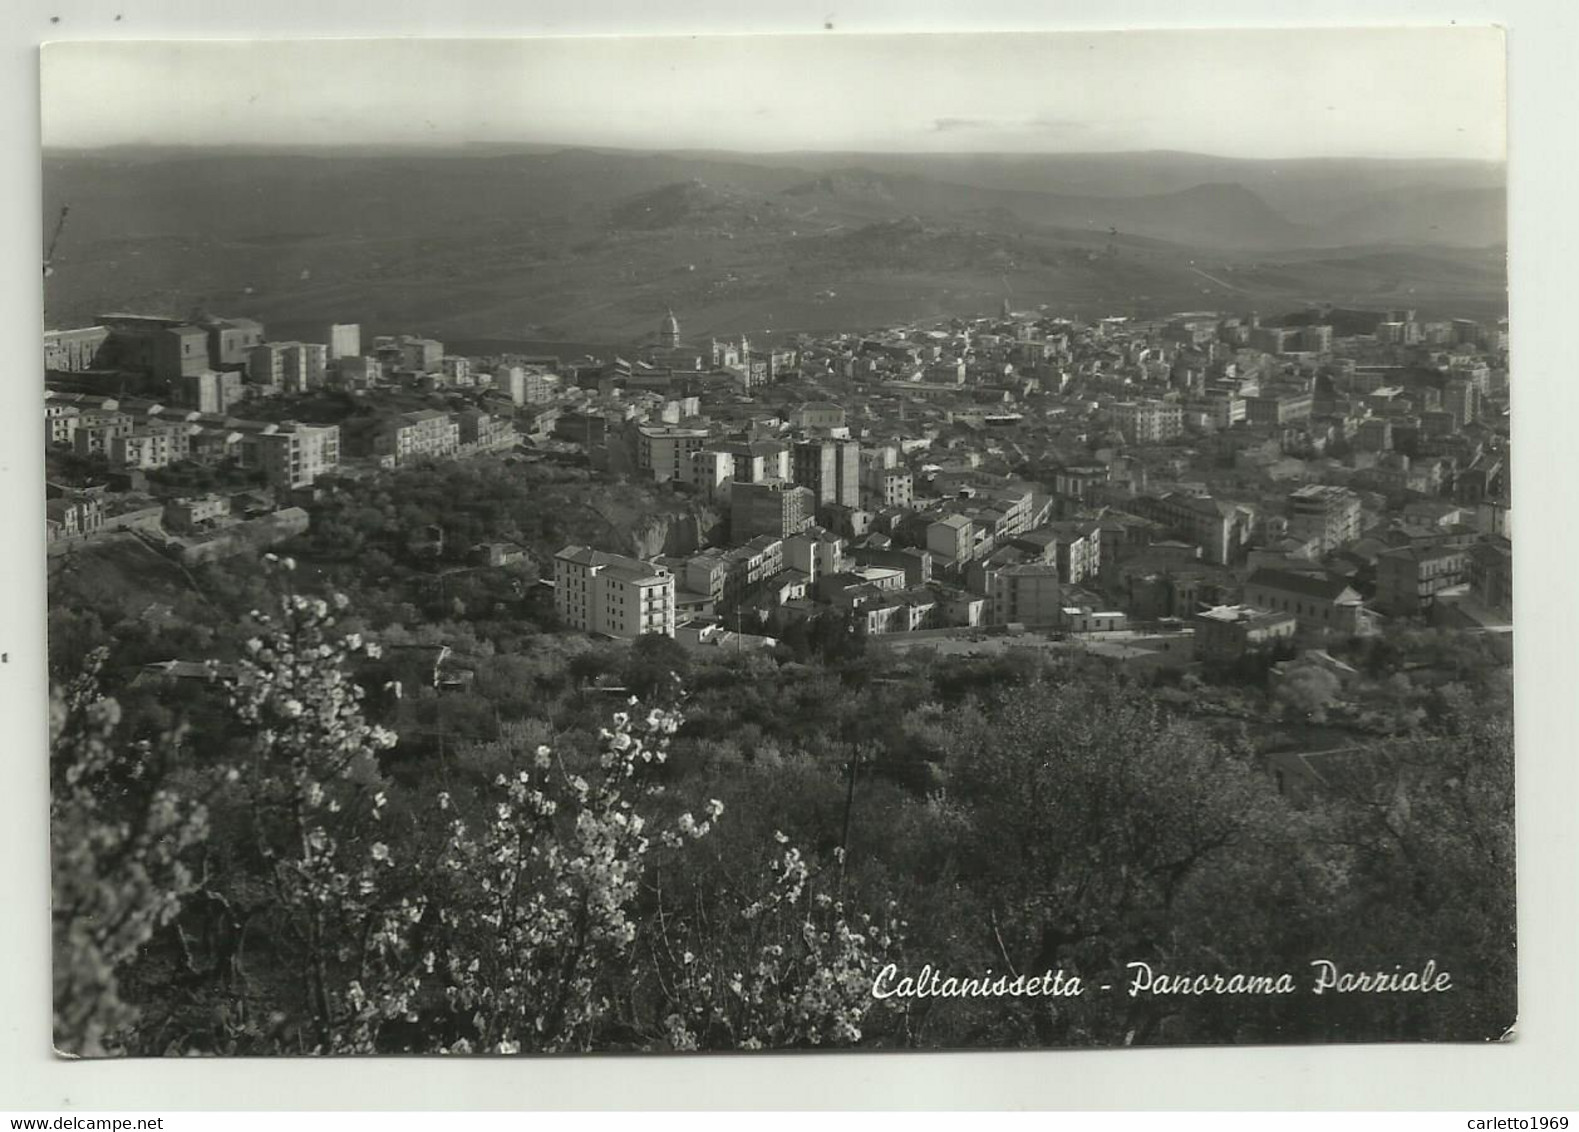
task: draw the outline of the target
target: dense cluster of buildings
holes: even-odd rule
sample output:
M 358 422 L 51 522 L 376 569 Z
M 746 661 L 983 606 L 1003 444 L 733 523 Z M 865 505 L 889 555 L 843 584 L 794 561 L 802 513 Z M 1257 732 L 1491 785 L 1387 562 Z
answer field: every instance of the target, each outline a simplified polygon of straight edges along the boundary
M 257 471 L 268 485 L 284 488 L 304 487 L 340 464 L 340 430 L 336 425 L 316 426 L 294 421 L 249 420 L 138 397 L 117 397 L 91 393 L 50 390 L 46 392 L 46 443 L 85 457 L 101 456 L 111 471 L 148 471 L 186 462 L 229 463 Z
M 1511 622 L 1507 329 L 1464 320 L 1424 321 L 1413 311 L 1306 310 L 1266 324 L 1257 316 L 1193 311 L 1155 320 L 1065 318 L 1004 308 L 998 316 L 784 341 L 685 341 L 672 311 L 649 342 L 600 359 L 451 356 L 437 340 L 400 335 L 365 338 L 355 324 L 328 326 L 322 343 L 270 340 L 252 319 L 101 317 L 97 326 L 47 335 L 49 442 L 124 470 L 230 459 L 281 489 L 299 488 L 341 465 L 377 467 L 527 448 L 573 454 L 604 474 L 651 480 L 713 517 L 696 537 L 646 561 L 572 546 L 555 559 L 556 606 L 567 626 L 622 638 L 715 622 L 764 629 L 834 614 L 872 634 L 963 633 L 1018 626 L 1057 633 L 1194 636 L 1198 660 L 1228 662 L 1263 649 L 1370 632 L 1394 618 L 1495 629 Z M 369 431 L 341 438 L 339 426 L 248 418 L 247 405 L 339 389 L 374 407 L 408 392 L 445 394 L 452 407 L 386 412 Z M 86 537 L 93 521 L 62 502 L 49 515 L 63 537 Z
M 198 315 L 188 320 L 118 314 L 102 316 L 90 327 L 45 333 L 45 442 L 49 451 L 73 454 L 100 468 L 98 490 L 51 497 L 46 525 L 49 541 L 62 546 L 110 530 L 145 530 L 150 513 L 163 519 L 163 532 L 175 538 L 213 530 L 230 505 L 228 495 L 182 498 L 162 510 L 148 507 L 146 473 L 184 466 L 237 470 L 288 505 L 291 492 L 308 491 L 323 475 L 356 468 L 395 467 L 421 460 L 454 458 L 512 450 L 538 427 L 551 428 L 555 418 L 533 419 L 534 410 L 549 407 L 559 380 L 542 365 L 509 363 L 480 373 L 469 358 L 447 355 L 437 340 L 404 336 L 373 337 L 366 350 L 358 324 L 326 326 L 323 342 L 270 340 L 257 320 Z M 340 424 L 291 419 L 295 406 L 318 415 L 306 402 L 323 391 L 341 391 L 366 401 L 372 427 L 347 435 Z M 459 391 L 464 408 L 400 410 L 381 394 Z
M 797 341 L 777 354 L 767 386 L 715 363 L 719 349 L 684 350 L 673 315 L 663 321 L 660 350 L 579 370 L 559 438 L 584 446 L 596 465 L 649 478 L 717 505 L 722 520 L 708 545 L 652 560 L 671 579 L 682 626 L 688 617 L 767 627 L 836 611 L 874 634 L 1026 627 L 1056 632 L 1199 635 L 1201 660 L 1222 663 L 1290 641 L 1303 645 L 1375 631 L 1392 618 L 1425 618 L 1474 628 L 1505 628 L 1512 617 L 1505 326 L 1419 321 L 1414 311 L 1308 311 L 1270 327 L 1257 318 L 1196 311 L 1150 322 L 1116 318 L 1090 323 L 1005 310 L 998 317 Z M 773 396 L 787 376 L 804 400 Z
M 329 325 L 322 343 L 267 340 L 257 320 L 198 317 L 191 321 L 127 315 L 106 315 L 91 327 L 46 333 L 45 445 L 104 460 L 110 472 L 147 471 L 189 462 L 256 470 L 272 488 L 301 488 L 350 459 L 363 458 L 378 466 L 509 450 L 539 422 L 516 420 L 516 413 L 549 403 L 558 380 L 541 366 L 506 365 L 491 373 L 476 373 L 469 358 L 446 356 L 439 341 L 405 336 L 377 337 L 365 354 L 358 324 Z M 376 406 L 378 390 L 465 390 L 473 406 L 459 411 L 421 410 L 385 413 L 355 447 L 343 443 L 340 426 L 279 419 L 278 406 L 324 389 L 367 394 Z

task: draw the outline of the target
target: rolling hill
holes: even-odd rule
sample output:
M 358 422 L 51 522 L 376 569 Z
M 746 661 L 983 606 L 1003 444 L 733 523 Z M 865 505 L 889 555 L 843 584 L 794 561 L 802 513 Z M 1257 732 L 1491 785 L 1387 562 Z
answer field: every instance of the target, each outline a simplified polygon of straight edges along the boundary
M 1462 246 L 1486 246 L 1505 242 L 1507 226 L 1506 194 L 1502 188 L 1468 188 L 1409 191 L 1395 190 L 1374 195 L 1363 204 L 1336 217 L 1323 226 L 1323 232 L 1331 241 L 1344 243 L 1439 244 Z
M 305 335 L 330 320 L 358 320 L 373 331 L 412 330 L 455 339 L 621 341 L 645 335 L 669 305 L 694 333 L 830 328 L 995 308 L 1001 297 L 1088 313 L 1331 302 L 1388 303 L 1488 315 L 1504 307 L 1503 191 L 1484 169 L 1464 163 L 1254 163 L 1188 155 L 991 156 L 683 154 L 590 150 L 362 152 L 121 149 L 44 155 L 46 222 L 66 203 L 72 211 L 45 297 L 52 325 L 78 324 L 112 308 L 183 314 L 196 307 L 261 317 L 275 330 Z M 1273 202 L 1295 200 L 1297 220 Z

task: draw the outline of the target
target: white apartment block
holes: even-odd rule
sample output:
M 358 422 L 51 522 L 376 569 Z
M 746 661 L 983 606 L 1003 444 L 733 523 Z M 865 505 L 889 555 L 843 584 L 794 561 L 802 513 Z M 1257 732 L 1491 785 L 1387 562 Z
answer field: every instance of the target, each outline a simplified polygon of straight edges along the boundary
M 729 498 L 735 463 L 734 457 L 728 453 L 704 449 L 693 454 L 690 482 L 704 490 L 709 498 Z
M 451 416 L 438 410 L 420 410 L 404 414 L 389 425 L 374 438 L 374 453 L 386 466 L 400 466 L 415 460 L 444 458 L 455 454 L 461 445 L 460 423 Z
M 1334 485 L 1310 484 L 1297 489 L 1289 497 L 1289 533 L 1300 540 L 1318 539 L 1323 553 L 1359 538 L 1361 532 L 1362 506 L 1359 497 L 1349 490 Z
M 361 328 L 359 324 L 331 324 L 328 333 L 328 358 L 332 361 L 361 354 Z
M 1131 443 L 1154 443 L 1180 436 L 1183 430 L 1182 408 L 1178 404 L 1158 401 L 1117 402 L 1109 408 L 1113 422 Z
M 566 625 L 582 631 L 629 639 L 653 633 L 674 637 L 675 625 L 675 579 L 667 568 L 650 562 L 573 545 L 562 550 L 555 556 L 555 601 L 557 614 Z
M 637 463 L 639 468 L 650 473 L 656 482 L 675 481 L 685 483 L 695 483 L 696 470 L 694 459 L 707 445 L 709 438 L 708 430 L 674 427 L 637 426 Z
M 338 466 L 340 461 L 340 438 L 338 426 L 315 426 L 287 423 L 274 432 L 261 434 L 243 447 L 245 464 L 247 448 L 251 449 L 252 463 L 262 469 L 268 483 L 276 487 L 293 488 L 311 485 L 319 475 Z
M 120 467 L 139 469 L 161 468 L 188 458 L 190 454 L 191 431 L 185 424 L 139 428 L 125 435 L 113 437 L 109 442 L 108 454 L 111 464 Z

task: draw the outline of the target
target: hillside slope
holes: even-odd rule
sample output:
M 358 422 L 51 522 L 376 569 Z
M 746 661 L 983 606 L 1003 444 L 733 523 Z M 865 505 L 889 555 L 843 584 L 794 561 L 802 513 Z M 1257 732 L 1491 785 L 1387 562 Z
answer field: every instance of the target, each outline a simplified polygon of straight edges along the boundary
M 405 330 L 458 339 L 628 341 L 646 336 L 668 306 L 682 312 L 688 334 L 820 329 L 995 308 L 1003 297 L 1070 310 L 1147 312 L 1215 304 L 1238 307 L 1317 299 L 1495 311 L 1505 302 L 1500 260 L 1454 258 L 1452 247 L 1482 248 L 1499 225 L 1500 187 L 1461 186 L 1484 171 L 1453 168 L 1434 189 L 1416 166 L 1370 177 L 1365 194 L 1328 189 L 1332 170 L 1303 171 L 1307 195 L 1326 193 L 1312 223 L 1294 223 L 1264 196 L 1278 175 L 1253 163 L 1129 156 L 1137 177 L 1126 193 L 1068 192 L 1110 182 L 1127 167 L 1122 160 L 913 159 L 867 153 L 822 168 L 818 157 L 658 154 L 565 149 L 518 153 L 290 153 L 126 150 L 45 155 L 45 215 L 68 203 L 72 213 L 45 296 L 51 325 L 81 324 L 110 309 L 184 315 L 196 307 L 261 317 L 274 329 L 311 336 L 328 320 L 359 321 L 372 332 Z M 1366 259 L 1379 244 L 1414 256 Z M 1001 183 L 986 185 L 948 179 L 969 175 Z M 1199 172 L 1215 179 L 1178 185 Z

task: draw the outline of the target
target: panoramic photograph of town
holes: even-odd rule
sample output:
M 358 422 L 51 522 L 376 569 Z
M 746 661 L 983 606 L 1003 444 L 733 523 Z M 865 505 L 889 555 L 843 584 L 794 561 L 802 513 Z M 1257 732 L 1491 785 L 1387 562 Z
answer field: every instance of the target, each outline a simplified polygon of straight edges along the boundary
M 1494 30 L 1408 30 L 630 39 L 74 42 L 43 51 L 43 272 L 55 1048 L 84 1057 L 973 1049 L 1500 1040 L 1516 1022 L 1511 511 L 1503 46 Z

